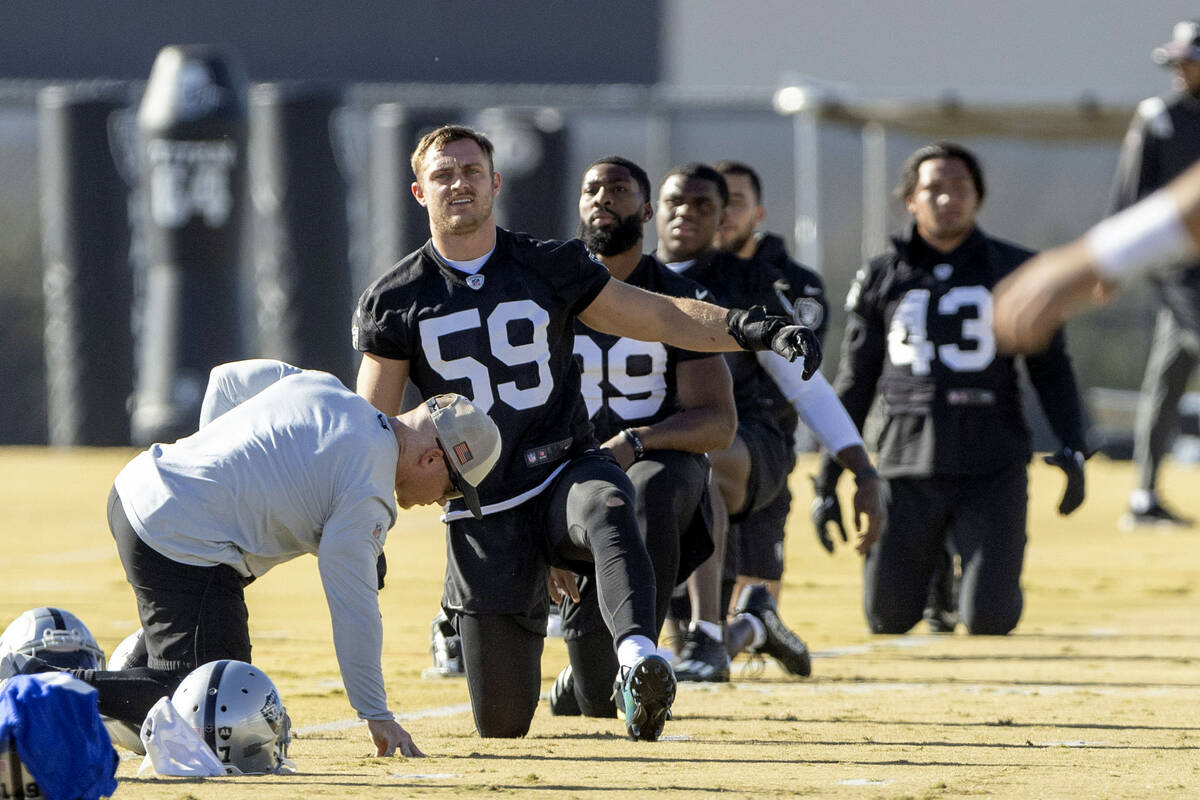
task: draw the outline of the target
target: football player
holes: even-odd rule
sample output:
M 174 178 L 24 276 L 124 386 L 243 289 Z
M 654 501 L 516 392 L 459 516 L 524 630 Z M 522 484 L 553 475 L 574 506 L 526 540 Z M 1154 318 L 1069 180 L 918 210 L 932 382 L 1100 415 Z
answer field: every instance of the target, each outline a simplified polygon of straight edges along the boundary
M 768 387 L 772 382 L 817 436 L 860 479 L 855 498 L 855 523 L 860 535 L 857 545 L 864 552 L 881 528 L 884 508 L 879 481 L 857 431 L 824 378 L 818 374 L 805 382 L 789 362 L 769 354 L 734 353 L 726 357 L 734 380 L 739 426 L 732 447 L 710 454 L 731 521 L 730 540 L 739 539 L 738 522 L 770 506 L 785 486 L 794 457 L 790 442 L 776 421 Z M 779 309 L 782 273 L 767 263 L 747 261 L 713 246 L 730 195 L 724 177 L 709 165 L 689 164 L 671 169 L 661 183 L 657 207 L 658 257 L 669 268 L 704 285 L 721 304 L 760 304 Z M 782 574 L 782 559 L 774 552 L 782 543 L 774 539 L 768 542 L 734 542 L 731 552 L 737 557 L 737 572 L 743 591 L 733 598 L 735 615 L 724 631 L 726 654 L 735 654 L 748 647 L 768 652 L 793 674 L 808 675 L 812 668 L 805 643 L 779 621 L 770 587 Z M 706 674 L 696 653 L 714 651 L 707 640 L 721 634 L 697 625 L 691 629 L 679 658 L 681 666 L 694 661 L 697 674 Z M 720 586 L 709 585 L 703 590 L 720 593 Z
M 378 755 L 422 755 L 388 707 L 381 665 L 382 631 L 377 592 L 376 560 L 401 507 L 432 504 L 460 494 L 469 508 L 478 510 L 477 488 L 500 456 L 499 430 L 480 408 L 461 396 L 442 394 L 401 415 L 388 418 L 327 373 L 298 369 L 278 361 L 256 360 L 221 365 L 213 369 L 203 403 L 200 430 L 171 444 L 156 444 L 133 459 L 117 476 L 108 503 L 108 522 L 138 604 L 147 655 L 146 666 L 115 671 L 72 669 L 70 673 L 99 689 L 101 714 L 138 726 L 161 696 L 169 696 L 192 669 L 219 659 L 252 660 L 244 587 L 277 565 L 309 552 L 316 556 L 331 615 L 334 644 L 348 701 L 366 723 Z M 24 671 L 43 671 L 54 667 L 42 662 Z
M 1178 427 L 1180 401 L 1200 360 L 1200 260 L 1152 278 L 1160 306 L 1146 363 L 1134 428 L 1135 488 L 1130 492 L 1127 513 L 1120 518 L 1119 525 L 1126 530 L 1144 526 L 1193 526 L 1196 520 L 1177 515 L 1163 503 L 1157 490 L 1158 468 L 1169 453 Z M 1174 26 L 1172 40 L 1152 52 L 1153 61 L 1172 71 L 1173 92 L 1141 101 L 1124 139 L 1115 178 L 1113 211 L 1121 211 L 1178 176 L 1200 156 L 1200 20 L 1183 20 Z
M 666 298 L 617 281 L 580 241 L 543 242 L 496 227 L 493 202 L 502 185 L 488 137 L 465 126 L 444 126 L 422 137 L 412 155 L 413 195 L 428 212 L 432 239 L 367 288 L 355 309 L 354 346 L 363 353 L 357 384 L 359 392 L 383 411 L 397 408 L 410 377 L 424 396 L 454 390 L 470 396 L 497 421 L 505 440 L 498 468 L 480 488 L 483 518 L 476 521 L 457 501 L 446 507 L 448 559 L 443 605 L 458 630 L 476 726 L 482 736 L 524 736 L 537 705 L 547 610 L 547 564 L 597 577 L 603 617 L 615 642 L 621 673 L 617 702 L 631 737 L 652 740 L 659 737 L 675 692 L 674 674 L 656 649 L 654 572 L 639 532 L 629 479 L 609 451 L 596 448 L 573 351 L 575 319 L 603 332 L 705 352 L 774 348 L 788 358 L 800 357 L 807 375 L 819 364 L 819 346 L 811 331 L 762 312 L 729 310 L 696 299 Z
M 963 564 L 958 614 L 970 634 L 1007 634 L 1019 623 L 1023 602 L 1020 580 L 1026 536 L 1027 468 L 1032 442 L 1023 416 L 1016 360 L 998 352 L 991 328 L 992 286 L 1032 253 L 984 234 L 974 219 L 985 192 L 982 170 L 974 154 L 954 143 L 939 143 L 918 149 L 905 163 L 899 193 L 913 219 L 909 232 L 860 271 L 846 301 L 849 314 L 835 388 L 860 429 L 876 396 L 880 398 L 883 417 L 879 448 L 880 471 L 890 483 L 889 519 L 878 541 L 870 549 L 864 565 L 864 605 L 870 629 L 876 633 L 905 633 L 922 617 L 931 578 L 949 540 Z M 1083 501 L 1085 447 L 1080 397 L 1061 333 L 1043 354 L 1025 358 L 1025 367 L 1062 449 L 1046 459 L 1065 470 L 1069 481 L 1059 511 L 1067 515 Z M 835 486 L 842 467 L 825 455 L 816 483 L 817 494 L 836 510 Z
M 582 390 L 598 441 L 611 451 L 633 483 L 635 511 L 656 576 L 656 632 L 661 630 L 674 588 L 713 552 L 711 503 L 708 494 L 710 466 L 705 452 L 730 446 L 737 421 L 730 375 L 721 355 L 694 353 L 657 342 L 646 342 L 602 333 L 577 322 L 574 351 L 581 367 Z M 642 254 L 643 227 L 653 216 L 649 178 L 643 169 L 627 159 L 612 155 L 592 163 L 583 176 L 579 200 L 579 237 L 615 278 L 650 291 L 679 297 L 708 298 L 706 289 L 667 270 L 650 255 Z M 617 672 L 611 637 L 601 617 L 594 577 L 583 576 L 575 587 L 571 575 L 551 571 L 564 585 L 551 587 L 564 595 L 562 628 L 571 662 L 549 695 L 552 714 L 581 713 L 590 716 L 613 716 L 612 677 Z

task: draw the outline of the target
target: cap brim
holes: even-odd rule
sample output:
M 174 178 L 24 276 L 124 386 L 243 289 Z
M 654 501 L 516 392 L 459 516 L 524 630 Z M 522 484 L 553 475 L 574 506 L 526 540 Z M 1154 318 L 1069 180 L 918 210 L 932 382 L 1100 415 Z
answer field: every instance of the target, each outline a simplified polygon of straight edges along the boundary
M 472 514 L 477 520 L 482 518 L 481 506 L 476 488 L 468 482 L 462 474 L 455 469 L 451 462 L 444 444 L 437 437 L 436 442 L 441 450 L 446 470 L 455 493 L 450 499 L 461 498 L 468 507 Z
M 476 489 L 464 480 L 456 486 L 463 500 L 471 512 L 475 519 L 482 519 L 481 507 L 478 495 Z

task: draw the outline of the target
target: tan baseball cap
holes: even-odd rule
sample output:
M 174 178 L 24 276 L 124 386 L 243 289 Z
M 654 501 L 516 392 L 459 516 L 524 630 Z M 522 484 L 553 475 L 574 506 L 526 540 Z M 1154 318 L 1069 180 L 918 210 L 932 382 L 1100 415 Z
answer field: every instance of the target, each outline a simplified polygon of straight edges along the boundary
M 426 405 L 437 432 L 438 443 L 443 452 L 451 482 L 476 519 L 482 518 L 477 488 L 494 466 L 501 452 L 501 437 L 495 422 L 477 406 L 465 397 L 457 394 L 440 394 L 427 399 Z

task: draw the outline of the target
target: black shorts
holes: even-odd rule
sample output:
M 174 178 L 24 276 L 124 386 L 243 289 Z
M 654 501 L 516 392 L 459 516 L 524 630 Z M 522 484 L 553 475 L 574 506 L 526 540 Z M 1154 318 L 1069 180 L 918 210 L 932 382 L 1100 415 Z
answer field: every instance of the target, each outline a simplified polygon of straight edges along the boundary
M 792 496 L 785 480 L 783 487 L 765 507 L 741 517 L 736 526 L 736 534 L 732 536 L 735 574 L 771 581 L 781 580 L 784 566 L 784 545 L 786 521 L 791 507 Z M 794 457 L 791 461 L 793 469 L 795 462 Z
M 128 580 L 134 590 L 150 668 L 182 675 L 212 660 L 231 659 L 251 662 L 251 649 L 244 589 L 253 579 L 244 577 L 228 565 L 200 566 L 182 564 L 160 554 L 140 539 L 125 515 L 115 487 L 109 496 L 108 521 Z
M 767 507 L 784 488 L 795 460 L 788 438 L 773 421 L 758 417 L 739 419 L 737 433 L 749 450 L 750 464 L 746 499 L 743 510 L 731 516 L 731 521 L 738 522 L 750 515 Z

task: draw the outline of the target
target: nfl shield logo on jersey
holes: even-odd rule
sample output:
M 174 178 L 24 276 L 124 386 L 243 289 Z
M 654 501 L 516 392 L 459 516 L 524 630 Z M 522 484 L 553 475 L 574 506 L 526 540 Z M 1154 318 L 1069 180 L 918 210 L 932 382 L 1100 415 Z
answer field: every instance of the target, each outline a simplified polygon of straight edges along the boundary
M 947 263 L 942 263 L 937 265 L 933 269 L 934 277 L 939 281 L 945 281 L 950 277 L 953 272 L 953 266 Z
M 472 289 L 478 291 L 483 287 L 485 280 L 485 276 L 478 274 L 471 274 L 466 280 L 467 285 Z

